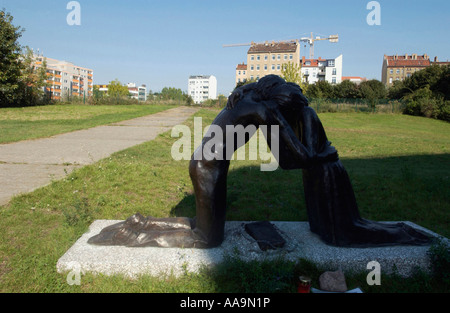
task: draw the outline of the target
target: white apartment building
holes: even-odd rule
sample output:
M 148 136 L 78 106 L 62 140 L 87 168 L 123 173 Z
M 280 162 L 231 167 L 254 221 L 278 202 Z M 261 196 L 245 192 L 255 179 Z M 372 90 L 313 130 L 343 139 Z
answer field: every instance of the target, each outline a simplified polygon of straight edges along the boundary
M 303 78 L 303 81 L 308 83 L 313 84 L 319 81 L 327 81 L 332 84 L 338 84 L 342 82 L 342 78 L 343 56 L 341 55 L 334 59 L 323 59 L 319 57 L 319 59 L 306 59 L 304 56 L 302 59 L 302 65 L 301 69 Z
M 142 85 L 137 87 L 135 83 L 128 83 L 127 86 L 130 93 L 130 97 L 134 99 L 136 99 L 140 101 L 146 101 L 147 99 L 147 90 L 146 85 Z
M 211 75 L 194 75 L 189 77 L 188 84 L 188 96 L 189 94 L 197 105 L 209 99 L 217 99 L 217 80 L 215 76 Z
M 69 62 L 48 58 L 38 54 L 39 55 L 34 55 L 34 65 L 37 67 L 41 67 L 45 58 L 47 65 L 47 82 L 49 86 L 45 91 L 52 94 L 52 99 L 59 100 L 64 99 L 69 96 L 88 97 L 92 95 L 93 89 L 93 70 L 75 65 Z

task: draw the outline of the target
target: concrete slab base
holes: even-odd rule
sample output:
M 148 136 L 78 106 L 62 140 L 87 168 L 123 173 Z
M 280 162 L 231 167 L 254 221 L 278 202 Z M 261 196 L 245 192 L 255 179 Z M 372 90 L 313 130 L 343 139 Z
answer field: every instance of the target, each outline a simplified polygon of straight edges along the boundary
M 213 266 L 222 262 L 225 255 L 239 256 L 242 260 L 264 260 L 282 257 L 288 260 L 296 261 L 302 258 L 309 260 L 320 266 L 325 266 L 326 270 L 361 271 L 370 271 L 366 268 L 369 262 L 375 261 L 380 264 L 382 273 L 391 273 L 395 268 L 401 276 L 409 276 L 417 266 L 427 271 L 429 260 L 427 253 L 429 246 L 401 246 L 370 248 L 339 248 L 326 245 L 315 235 L 309 231 L 309 224 L 305 222 L 272 222 L 287 243 L 284 247 L 276 250 L 261 251 L 255 240 L 245 232 L 244 225 L 250 222 L 227 222 L 224 242 L 220 247 L 204 250 L 200 249 L 156 248 L 149 247 L 141 248 L 134 248 L 114 246 L 95 246 L 87 244 L 87 240 L 98 233 L 105 227 L 121 221 L 101 220 L 93 222 L 89 230 L 57 261 L 57 272 L 64 273 L 79 269 L 83 273 L 89 272 L 109 275 L 120 274 L 133 278 L 143 274 L 158 276 L 174 274 L 176 277 L 186 272 L 196 272 L 204 266 Z M 448 242 L 449 240 L 410 222 L 404 222 L 433 236 L 439 237 Z

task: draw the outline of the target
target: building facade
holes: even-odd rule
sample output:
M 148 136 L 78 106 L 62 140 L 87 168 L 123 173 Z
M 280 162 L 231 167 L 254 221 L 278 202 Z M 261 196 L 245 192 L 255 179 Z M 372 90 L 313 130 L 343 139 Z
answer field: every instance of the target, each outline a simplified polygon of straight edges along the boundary
M 136 84 L 134 83 L 128 83 L 127 86 L 130 93 L 130 97 L 133 99 L 137 99 L 139 101 L 146 101 L 147 99 L 147 90 L 146 85 L 136 86 Z
M 264 76 L 272 74 L 280 76 L 282 75 L 283 64 L 292 63 L 298 67 L 300 63 L 300 46 L 298 41 L 291 41 L 289 42 L 267 42 L 263 44 L 252 44 L 247 53 L 247 64 L 243 63 L 238 65 L 236 68 L 236 83 L 247 81 L 257 81 Z
M 394 55 L 390 56 L 384 55 L 382 70 L 382 81 L 387 87 L 391 87 L 395 81 L 402 81 L 406 78 L 411 76 L 414 73 L 423 69 L 430 66 L 431 64 L 429 56 L 427 54 L 421 55 L 414 54 L 410 55 L 406 54 L 404 55 Z
M 217 99 L 217 80 L 215 76 L 211 75 L 194 75 L 189 77 L 188 84 L 188 95 L 192 97 L 193 101 L 197 104 L 199 104 L 209 99 Z
M 301 64 L 301 70 L 304 83 L 313 84 L 319 81 L 327 81 L 332 84 L 338 84 L 342 82 L 343 56 L 341 55 L 334 59 L 323 59 L 319 57 L 319 59 L 307 59 L 304 57 L 302 57 Z
M 41 67 L 45 59 L 47 63 L 47 83 L 50 85 L 44 90 L 50 94 L 52 99 L 57 100 L 66 100 L 70 97 L 74 96 L 81 97 L 90 97 L 93 93 L 93 70 L 91 69 L 75 65 L 72 63 L 44 57 L 41 55 L 34 55 L 34 63 L 35 67 Z
M 244 63 L 240 64 L 238 64 L 236 68 L 236 80 L 235 82 L 236 84 L 244 82 L 248 80 L 247 77 L 247 65 Z

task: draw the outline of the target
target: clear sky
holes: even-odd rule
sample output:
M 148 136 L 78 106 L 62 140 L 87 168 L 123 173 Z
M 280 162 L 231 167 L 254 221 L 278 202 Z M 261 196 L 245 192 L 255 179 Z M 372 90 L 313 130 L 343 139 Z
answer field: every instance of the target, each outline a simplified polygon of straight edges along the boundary
M 175 87 L 187 91 L 188 76 L 193 75 L 213 75 L 218 78 L 218 92 L 227 95 L 235 86 L 235 68 L 237 64 L 246 61 L 247 47 L 222 48 L 226 44 L 287 40 L 307 36 L 312 32 L 318 36 L 337 34 L 341 37 L 339 43 L 319 42 L 315 44 L 315 57 L 332 58 L 343 55 L 343 75 L 381 79 L 383 54 L 426 54 L 444 60 L 450 59 L 450 0 L 379 0 L 381 7 L 381 26 L 369 26 L 365 20 L 370 12 L 367 8 L 368 0 L 329 0 L 313 1 L 291 0 L 240 0 L 236 1 L 212 0 L 130 0 L 78 0 L 81 7 L 81 26 L 69 26 L 65 20 L 70 12 L 66 7 L 69 1 L 63 0 L 0 0 L 0 7 L 14 15 L 14 24 L 25 28 L 25 32 L 20 40 L 21 44 L 42 52 L 48 57 L 72 62 L 77 65 L 94 69 L 94 84 L 106 83 L 117 78 L 123 83 L 133 82 L 146 85 L 153 92 L 159 91 L 164 87 Z M 302 45 L 301 55 L 309 55 L 309 47 Z

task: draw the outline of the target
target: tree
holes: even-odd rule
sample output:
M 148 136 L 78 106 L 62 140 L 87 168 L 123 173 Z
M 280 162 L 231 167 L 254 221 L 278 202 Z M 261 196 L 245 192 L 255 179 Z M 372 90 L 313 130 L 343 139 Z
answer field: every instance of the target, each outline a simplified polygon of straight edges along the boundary
M 35 63 L 33 51 L 28 47 L 26 47 L 22 59 L 23 68 L 21 75 L 21 83 L 19 84 L 18 97 L 20 97 L 19 102 L 22 106 L 46 104 L 51 99 L 44 93 L 44 89 L 50 85 L 46 82 L 47 78 L 46 71 L 47 73 L 47 62 L 45 58 L 43 60 L 41 66 L 37 67 Z
M 184 94 L 181 89 L 179 89 L 172 87 L 164 87 L 161 92 L 161 95 L 162 99 L 167 100 L 185 100 L 185 98 Z
M 341 82 L 341 83 L 334 86 L 334 96 L 337 98 L 350 99 L 354 99 L 362 97 L 357 84 L 349 80 L 345 80 Z
M 361 95 L 363 98 L 371 100 L 378 99 L 385 99 L 387 95 L 387 91 L 385 86 L 381 81 L 374 79 L 366 81 L 365 81 L 361 83 L 359 87 L 360 87 Z
M 292 62 L 288 62 L 288 63 L 283 64 L 281 71 L 281 77 L 287 82 L 291 82 L 301 86 L 302 82 L 301 67 L 300 65 L 296 65 Z
M 333 85 L 331 85 L 328 81 L 322 80 L 324 81 L 319 81 L 314 84 L 308 86 L 308 90 L 307 88 L 305 95 L 309 98 L 322 99 L 328 98 L 329 99 L 334 97 L 334 92 Z
M 16 104 L 17 106 L 18 95 L 18 91 L 20 87 L 23 67 L 21 60 L 21 47 L 17 41 L 21 37 L 24 30 L 19 26 L 17 27 L 12 24 L 13 18 L 11 15 L 2 10 L 0 12 L 0 107 L 10 106 Z
M 129 91 L 127 86 L 122 84 L 118 79 L 114 79 L 116 80 L 109 82 L 108 89 L 108 95 L 111 97 L 117 98 L 128 97 L 129 95 Z

